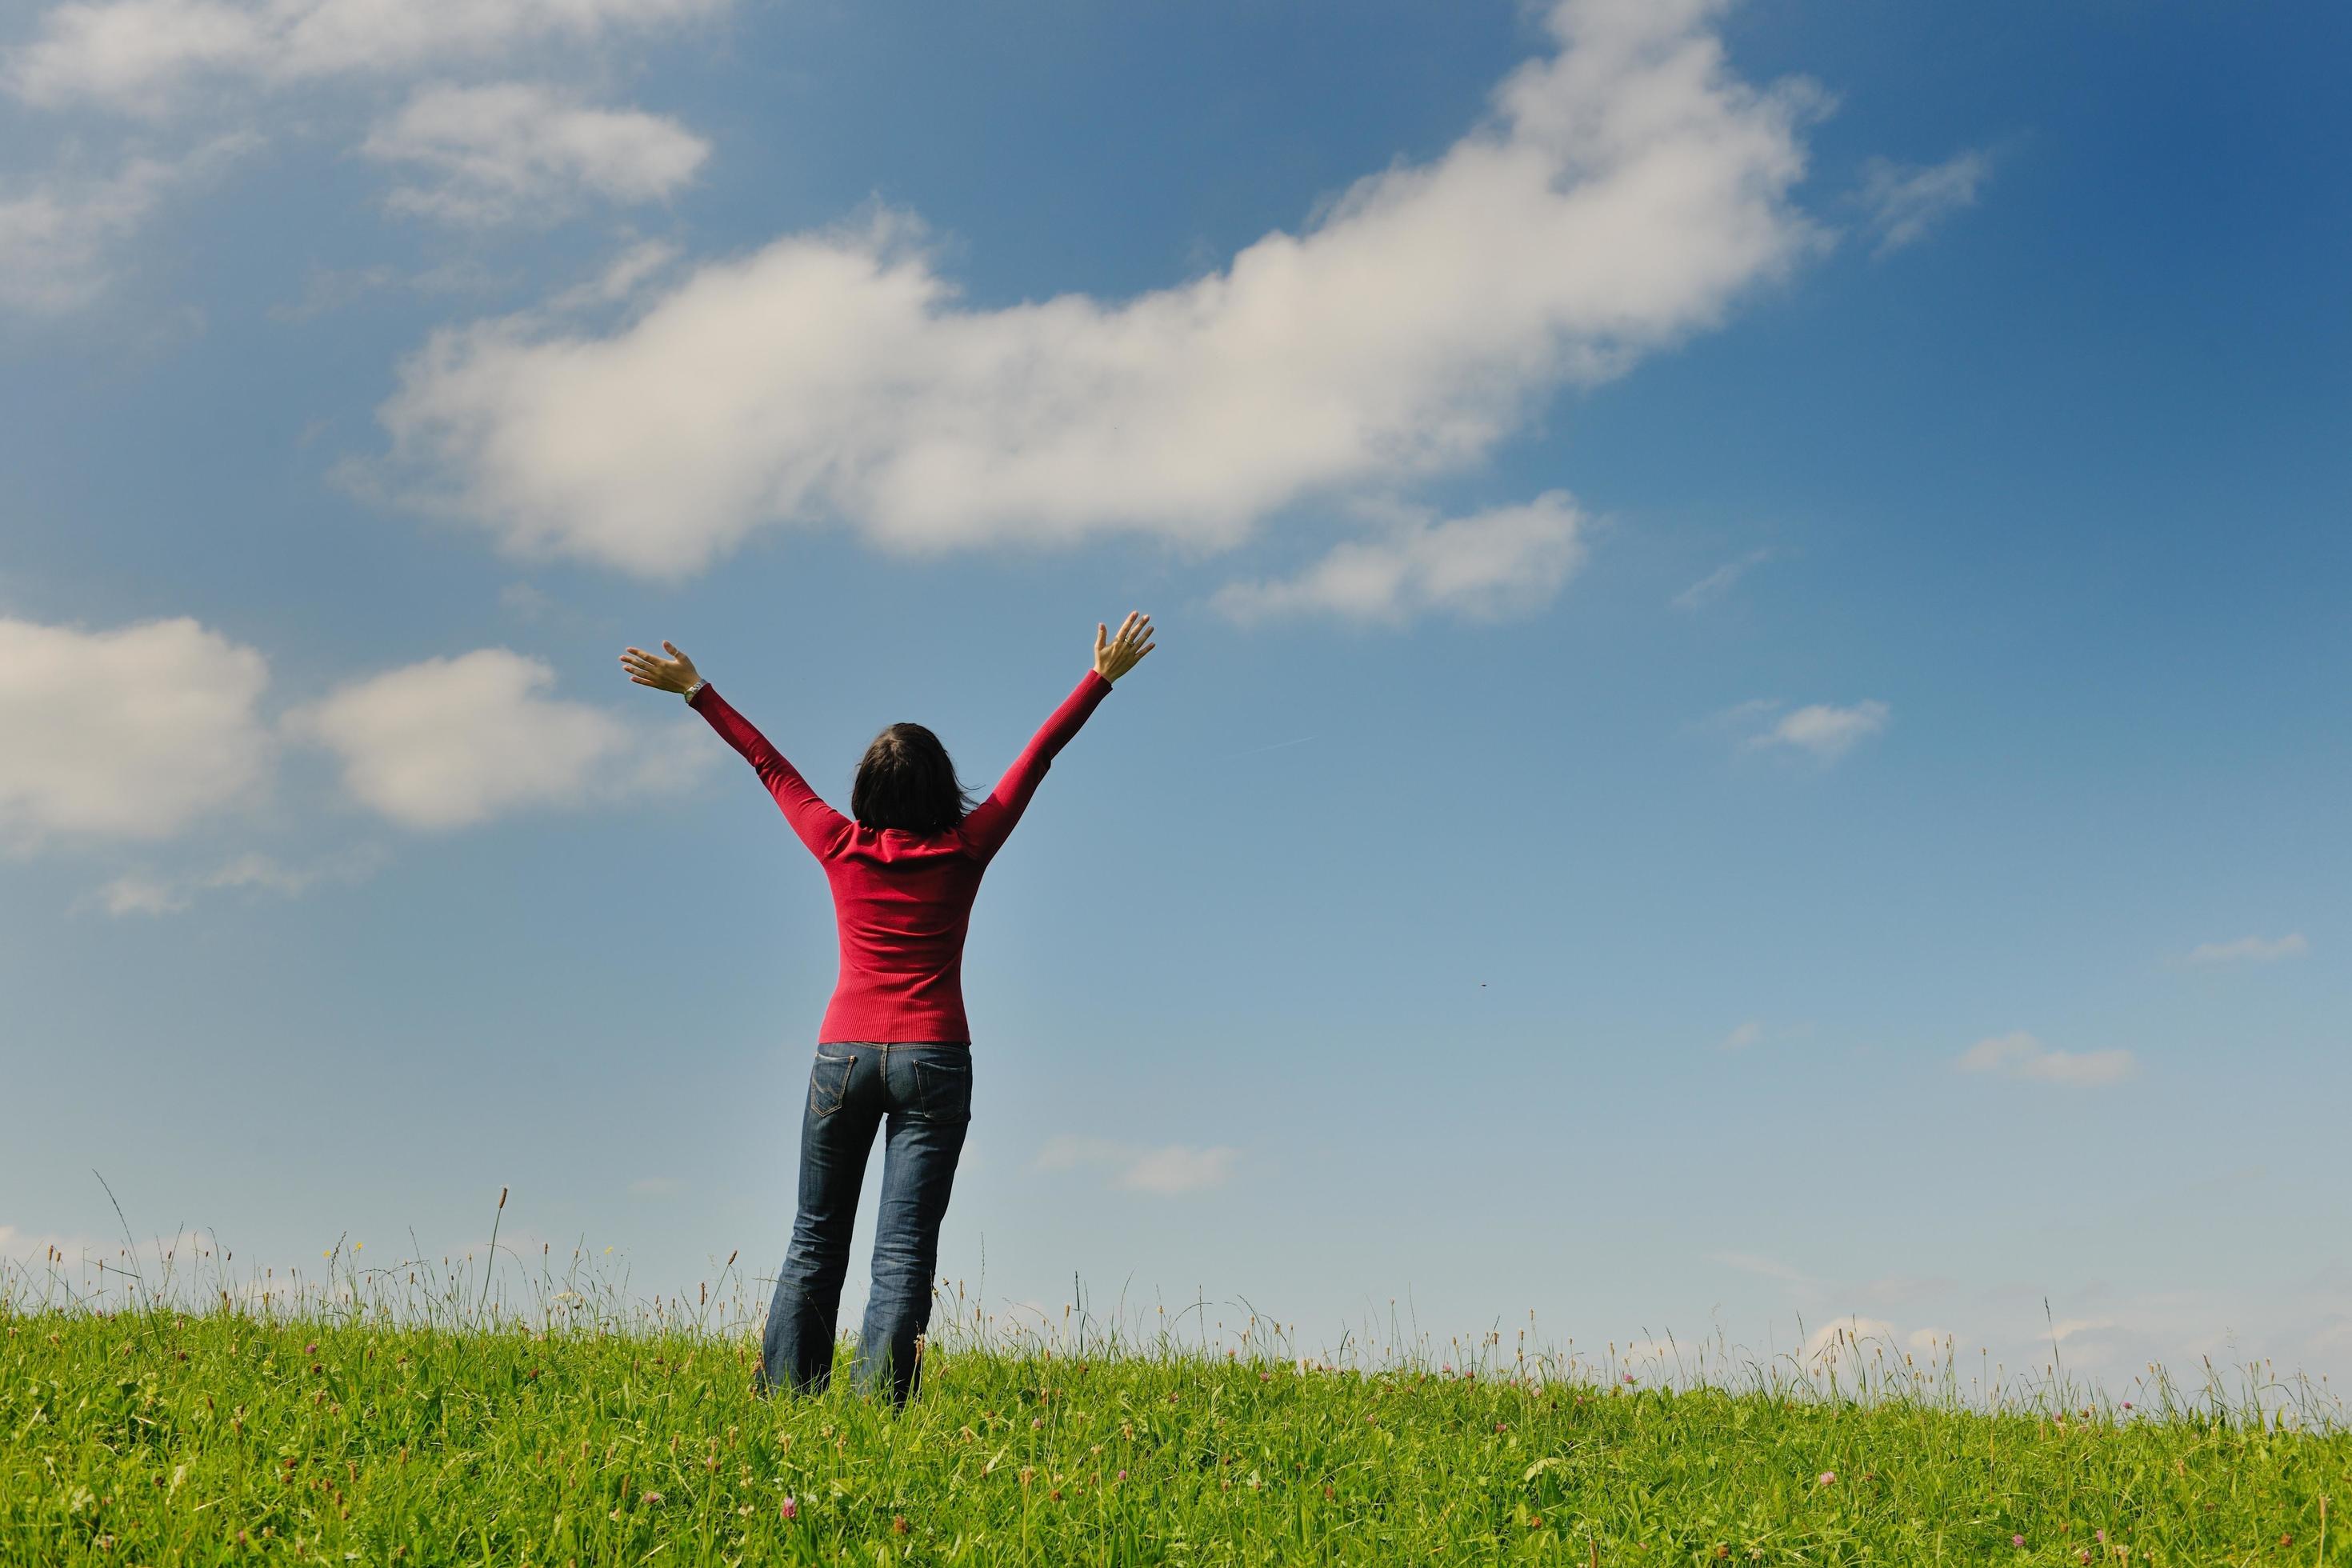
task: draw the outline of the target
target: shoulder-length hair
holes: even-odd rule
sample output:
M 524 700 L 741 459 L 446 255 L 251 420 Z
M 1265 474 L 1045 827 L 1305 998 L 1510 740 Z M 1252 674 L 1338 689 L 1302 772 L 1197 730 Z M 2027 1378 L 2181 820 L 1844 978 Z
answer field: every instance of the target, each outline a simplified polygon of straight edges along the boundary
M 852 816 L 868 829 L 895 828 L 920 835 L 938 834 L 958 826 L 974 804 L 957 776 L 948 752 L 931 731 L 920 724 L 901 721 L 883 730 L 874 740 L 858 767 L 852 795 Z

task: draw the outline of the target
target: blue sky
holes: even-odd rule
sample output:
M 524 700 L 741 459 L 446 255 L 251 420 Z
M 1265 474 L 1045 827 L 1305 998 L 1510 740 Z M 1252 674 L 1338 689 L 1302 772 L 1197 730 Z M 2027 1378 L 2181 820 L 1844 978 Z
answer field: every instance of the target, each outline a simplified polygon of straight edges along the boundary
M 1247 1300 L 1322 1345 L 1396 1301 L 1438 1339 L 1528 1321 L 1556 1345 L 1706 1336 L 1786 1350 L 1829 1321 L 2037 1365 L 2049 1346 L 2111 1380 L 2207 1355 L 2352 1374 L 2343 1139 L 2352 837 L 2343 833 L 2350 394 L 2342 12 L 2331 7 L 1487 5 L 843 5 L 724 0 L 502 0 L 383 12 L 350 0 L 26 6 L 0 39 L 0 1251 L 110 1247 L 102 1169 L 142 1236 L 208 1226 L 247 1258 L 311 1259 L 338 1238 L 478 1246 L 501 1185 L 509 1236 L 615 1249 L 643 1291 L 689 1289 L 733 1248 L 771 1268 L 790 1229 L 800 1098 L 835 956 L 824 882 L 750 773 L 696 718 L 619 674 L 618 649 L 670 637 L 838 804 L 875 730 L 919 718 L 984 788 L 1087 666 L 1095 622 L 1150 610 L 1161 645 L 1066 752 L 981 895 L 967 957 L 977 1114 L 941 1256 L 989 1304 Z

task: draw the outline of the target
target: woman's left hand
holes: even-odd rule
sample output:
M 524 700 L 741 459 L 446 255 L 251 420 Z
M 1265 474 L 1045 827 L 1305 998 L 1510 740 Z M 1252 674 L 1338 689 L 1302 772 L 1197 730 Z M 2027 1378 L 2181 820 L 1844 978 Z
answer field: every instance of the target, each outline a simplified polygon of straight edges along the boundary
M 672 657 L 665 659 L 631 646 L 619 658 L 633 682 L 666 691 L 682 693 L 691 689 L 699 679 L 693 661 L 666 639 L 661 645 Z

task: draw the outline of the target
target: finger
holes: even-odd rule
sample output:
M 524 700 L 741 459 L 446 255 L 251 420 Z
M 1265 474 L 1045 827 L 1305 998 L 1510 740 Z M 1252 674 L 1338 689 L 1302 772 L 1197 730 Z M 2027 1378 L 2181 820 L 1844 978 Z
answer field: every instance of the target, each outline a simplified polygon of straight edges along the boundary
M 678 655 L 678 650 L 674 644 L 666 639 L 662 645 L 665 649 L 674 656 Z
M 1096 647 L 1097 653 L 1103 652 L 1107 645 L 1107 629 L 1104 623 L 1098 623 Z

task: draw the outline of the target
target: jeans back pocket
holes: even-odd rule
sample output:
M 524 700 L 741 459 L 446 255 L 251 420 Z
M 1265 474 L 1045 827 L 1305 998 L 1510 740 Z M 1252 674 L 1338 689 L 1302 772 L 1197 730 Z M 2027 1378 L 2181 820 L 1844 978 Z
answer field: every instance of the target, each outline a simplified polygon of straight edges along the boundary
M 971 1067 L 967 1061 L 918 1059 L 914 1064 L 918 1095 L 917 1114 L 927 1120 L 952 1122 L 969 1121 L 971 1087 Z
M 813 1115 L 822 1118 L 837 1111 L 845 1101 L 856 1062 L 855 1053 L 830 1057 L 820 1050 L 815 1058 L 812 1070 L 809 1105 Z

